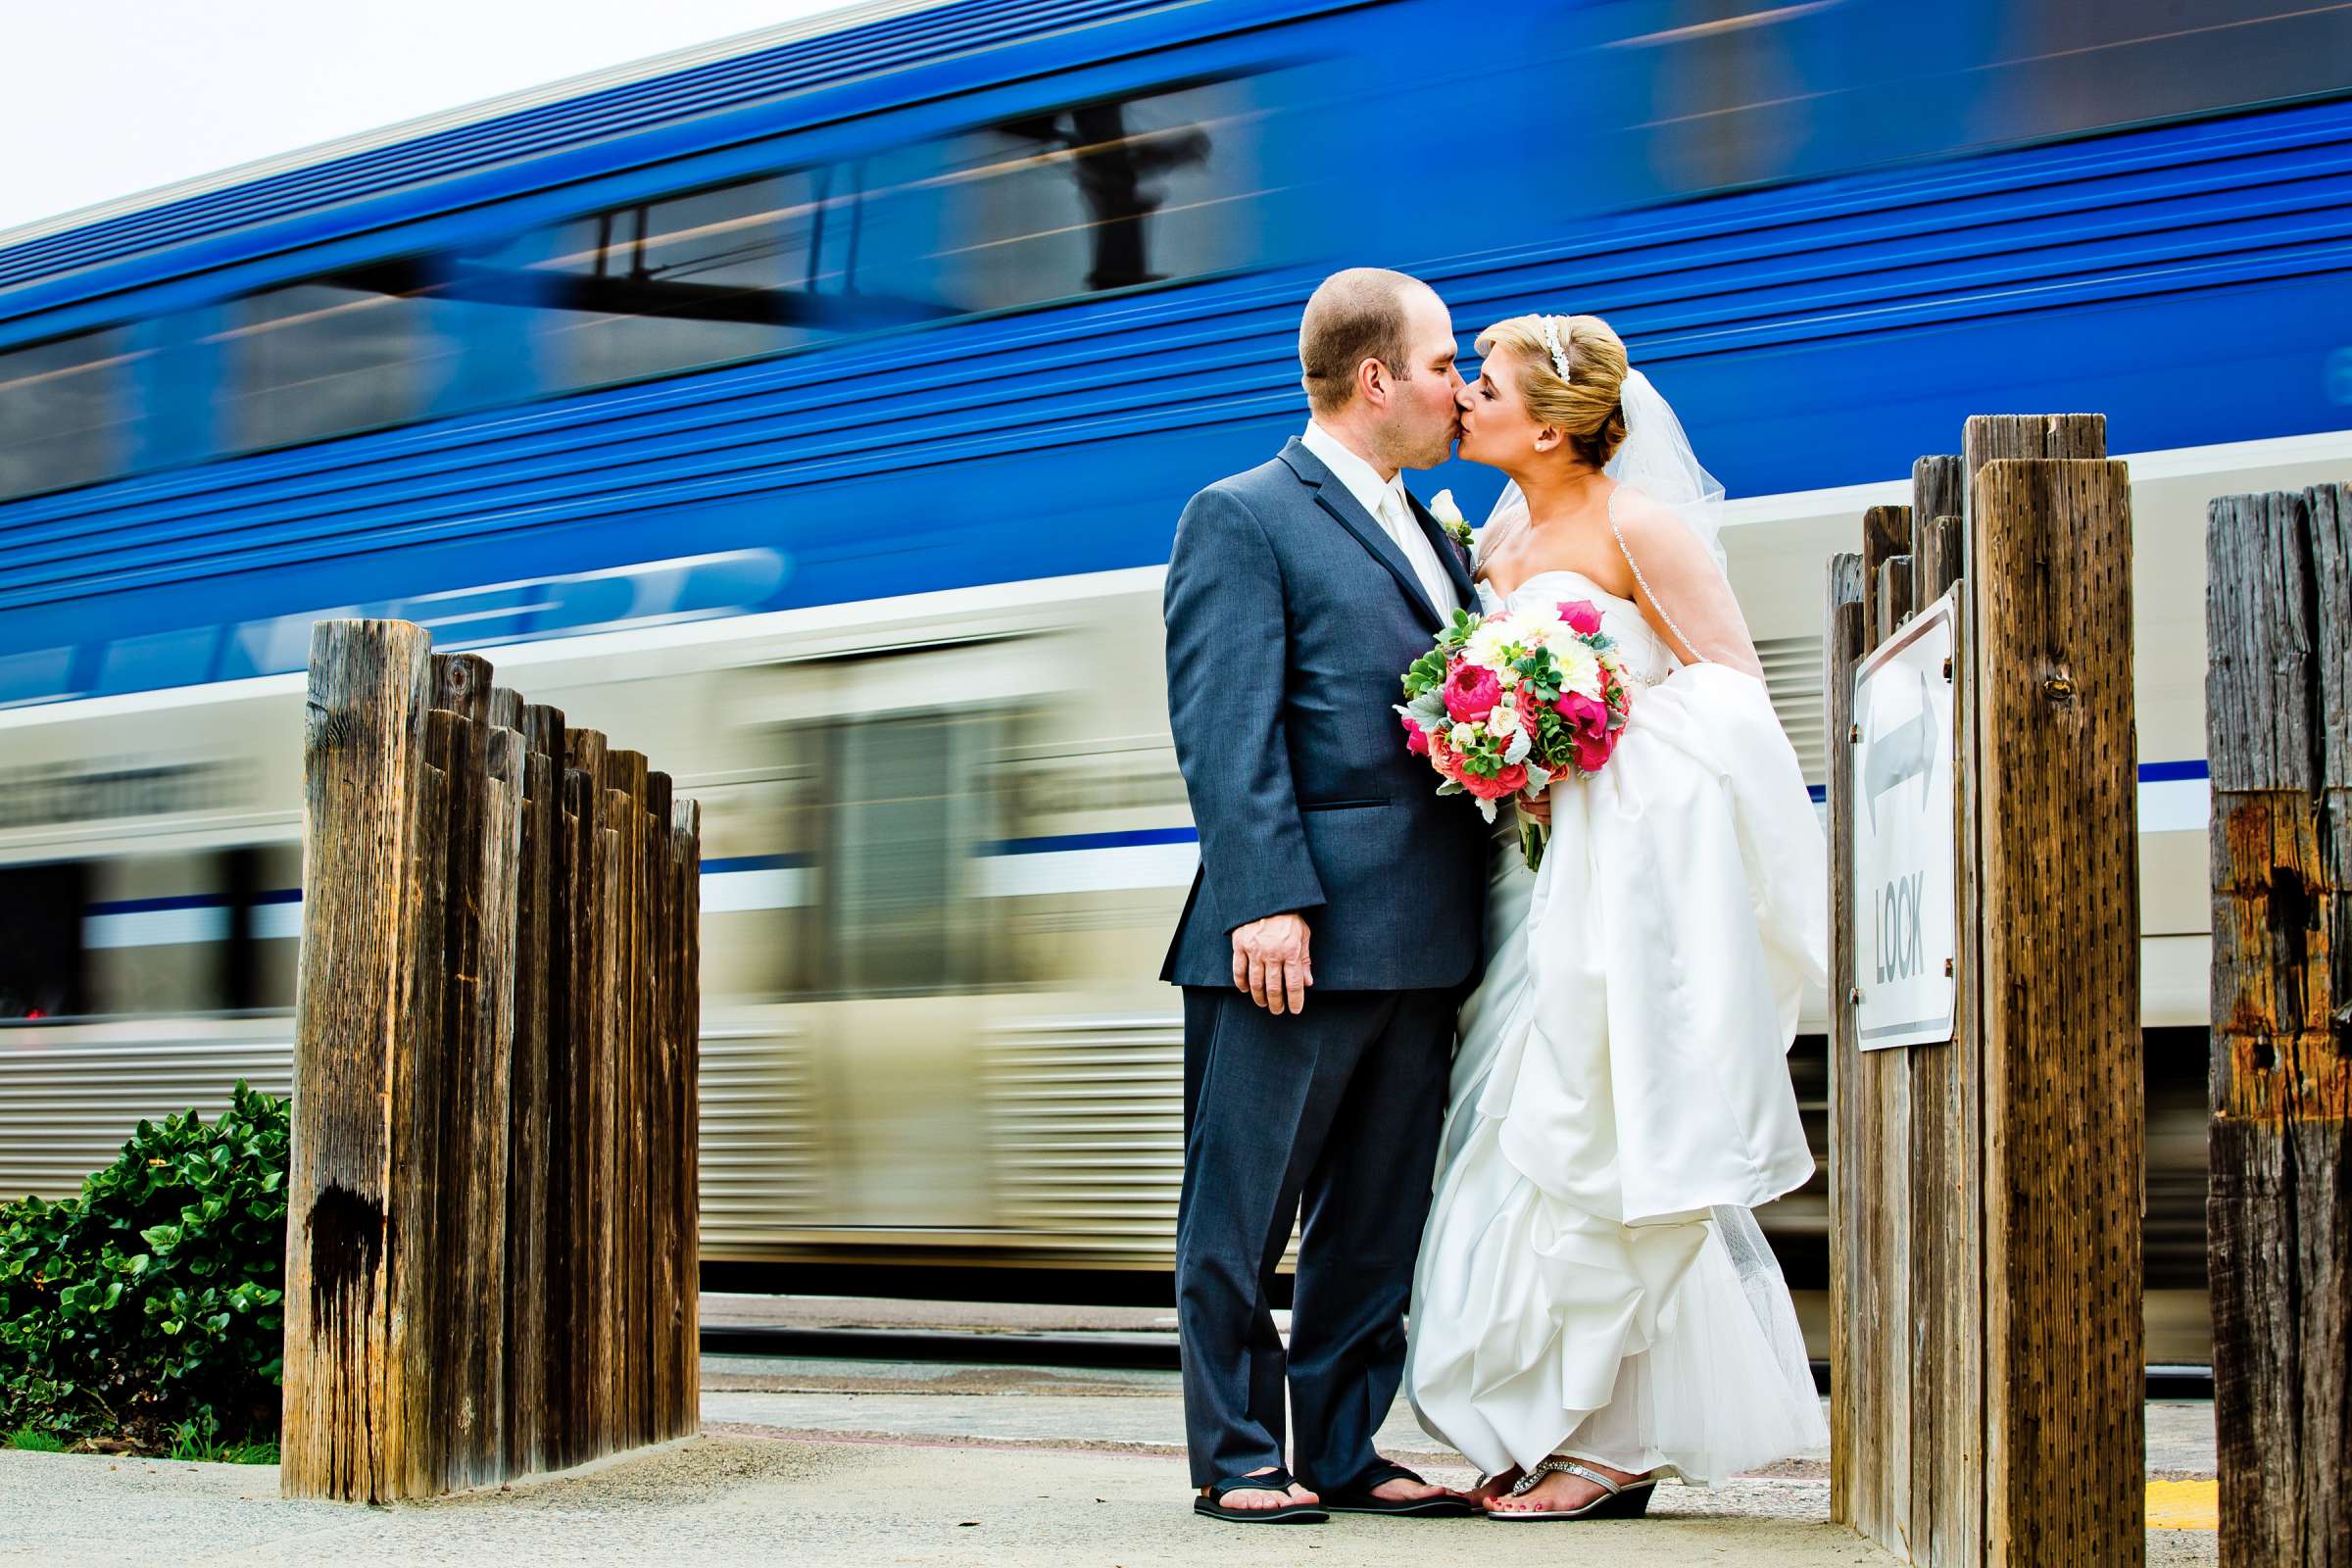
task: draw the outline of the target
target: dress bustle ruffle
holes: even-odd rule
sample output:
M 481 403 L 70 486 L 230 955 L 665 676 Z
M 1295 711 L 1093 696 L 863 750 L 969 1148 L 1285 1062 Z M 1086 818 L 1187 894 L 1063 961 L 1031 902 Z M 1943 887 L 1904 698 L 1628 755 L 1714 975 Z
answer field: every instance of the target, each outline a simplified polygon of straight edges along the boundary
M 1495 839 L 1488 970 L 1465 1011 L 1438 1184 L 1417 1272 L 1406 1387 L 1424 1428 L 1492 1472 L 1564 1451 L 1633 1471 L 1668 1469 L 1705 1481 L 1827 1443 L 1792 1305 L 1748 1211 L 1804 1184 L 1814 1169 L 1785 1062 L 1805 986 L 1823 979 L 1827 917 L 1822 837 L 1797 762 L 1759 681 L 1720 665 L 1678 666 L 1646 637 L 1661 677 L 1637 695 L 1632 721 L 1609 764 L 1593 779 L 1554 786 L 1551 842 L 1539 874 L 1526 872 L 1507 818 Z M 1639 620 L 1616 634 L 1636 654 Z

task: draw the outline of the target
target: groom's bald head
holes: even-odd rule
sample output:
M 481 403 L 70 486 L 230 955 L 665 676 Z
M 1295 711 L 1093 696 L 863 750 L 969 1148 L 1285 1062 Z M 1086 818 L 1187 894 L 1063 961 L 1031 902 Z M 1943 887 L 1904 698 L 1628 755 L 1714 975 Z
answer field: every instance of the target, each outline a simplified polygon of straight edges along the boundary
M 1377 268 L 1354 268 L 1328 276 L 1309 299 L 1301 322 L 1299 341 L 1302 380 L 1311 408 L 1318 414 L 1335 413 L 1348 405 L 1357 389 L 1357 372 L 1366 360 L 1378 360 L 1397 379 L 1411 378 L 1410 334 L 1414 307 L 1423 301 L 1438 302 L 1435 293 L 1422 281 L 1400 272 Z

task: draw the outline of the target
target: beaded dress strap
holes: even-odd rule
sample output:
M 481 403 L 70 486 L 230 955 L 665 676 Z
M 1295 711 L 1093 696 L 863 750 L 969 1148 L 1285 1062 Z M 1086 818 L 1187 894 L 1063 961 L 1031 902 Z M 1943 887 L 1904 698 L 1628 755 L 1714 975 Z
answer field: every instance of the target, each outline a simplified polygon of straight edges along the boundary
M 1704 662 L 1695 646 L 1681 629 L 1652 591 L 1637 561 L 1624 540 L 1617 516 L 1616 502 L 1625 487 L 1621 484 L 1609 494 L 1607 509 L 1612 534 L 1634 574 L 1639 591 L 1646 598 L 1668 629 L 1690 655 L 1692 662 Z

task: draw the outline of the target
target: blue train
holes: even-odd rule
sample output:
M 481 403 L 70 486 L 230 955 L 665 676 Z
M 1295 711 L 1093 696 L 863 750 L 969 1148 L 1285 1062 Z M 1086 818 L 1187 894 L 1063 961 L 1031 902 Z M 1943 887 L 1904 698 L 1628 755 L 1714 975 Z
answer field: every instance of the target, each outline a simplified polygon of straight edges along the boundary
M 2201 1343 L 2204 867 L 2201 527 L 2208 495 L 2342 476 L 2352 455 L 2352 11 L 2317 0 L 941 0 L 869 5 L 0 234 L 0 1187 L 67 1186 L 136 1115 L 215 1095 L 221 1071 L 283 1078 L 299 904 L 298 675 L 318 615 L 410 617 L 677 768 L 708 816 L 705 1238 L 718 1262 L 1161 1269 L 1175 1201 L 1176 1022 L 1151 971 L 1196 853 L 1160 710 L 1156 579 L 1184 497 L 1271 450 L 1301 421 L 1293 335 L 1303 295 L 1335 265 L 1398 266 L 1436 284 L 1464 333 L 1531 307 L 1603 314 L 1671 397 L 1736 502 L 1726 541 L 1785 722 L 1819 779 L 1820 561 L 1972 412 L 2098 409 L 2136 478 L 2153 1303 L 2166 1295 L 2182 1360 Z M 1783 1203 L 1775 1239 L 1801 1253 L 1821 1212 L 1803 1196 Z M 1451 468 L 1426 476 L 1479 509 L 1494 476 Z M 1809 1104 L 1821 1102 L 1819 1045 L 1794 1059 Z

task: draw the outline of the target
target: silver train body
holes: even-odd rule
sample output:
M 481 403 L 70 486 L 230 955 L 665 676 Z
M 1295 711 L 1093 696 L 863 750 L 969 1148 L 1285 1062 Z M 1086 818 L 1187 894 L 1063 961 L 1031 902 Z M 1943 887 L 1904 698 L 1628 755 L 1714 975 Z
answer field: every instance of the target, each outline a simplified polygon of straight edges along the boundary
M 1181 1048 L 1176 996 L 1153 978 L 1197 854 L 1165 719 L 1157 571 L 1142 568 L 484 650 L 514 685 L 662 761 L 706 808 L 702 1195 L 705 1259 L 717 1264 L 974 1266 L 1007 1271 L 1006 1294 L 1054 1295 L 1054 1271 L 1155 1272 L 1169 1267 L 1180 1167 Z M 77 966 L 70 1005 L 17 996 L 0 1030 L 0 1193 L 62 1195 L 110 1156 L 140 1117 L 221 1104 L 234 1079 L 286 1091 L 300 915 L 300 675 L 0 711 L 0 885 L 8 944 Z M 2148 1052 L 2150 1359 L 2203 1360 L 2203 1096 L 2208 910 L 2203 762 L 2203 517 L 2212 494 L 2313 483 L 2344 466 L 2345 438 L 2313 436 L 2133 458 L 2144 1022 Z M 1819 658 L 1823 558 L 1856 540 L 1862 508 L 1901 494 L 1887 484 L 1739 502 L 1725 541 L 1785 724 L 1817 783 L 1823 764 Z M 1763 1214 L 1799 1289 L 1818 1288 L 1827 1211 L 1819 1179 Z M 1818 1147 L 1827 1099 L 1816 1002 L 1790 1062 Z

